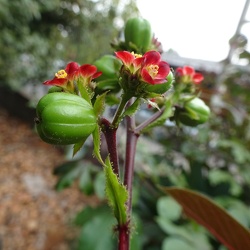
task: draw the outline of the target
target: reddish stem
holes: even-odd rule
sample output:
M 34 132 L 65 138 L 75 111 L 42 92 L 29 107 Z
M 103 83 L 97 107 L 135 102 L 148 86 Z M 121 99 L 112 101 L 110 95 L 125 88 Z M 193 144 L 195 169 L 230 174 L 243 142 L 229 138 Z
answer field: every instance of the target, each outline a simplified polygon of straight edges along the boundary
M 106 140 L 107 145 L 111 163 L 112 163 L 112 167 L 115 174 L 117 174 L 119 177 L 119 163 L 117 151 L 117 145 L 116 136 L 117 128 L 112 127 L 110 122 L 107 119 L 103 118 L 101 120 L 101 128 Z
M 117 249 L 122 250 L 129 250 L 129 231 L 127 223 L 126 225 L 123 225 L 118 227 L 119 235 L 119 244 L 118 242 L 119 248 Z
M 134 171 L 134 165 L 136 150 L 137 141 L 139 137 L 139 134 L 134 132 L 135 123 L 134 118 L 135 117 L 127 117 L 126 122 L 127 120 L 127 134 L 126 149 L 125 164 L 124 183 L 129 193 L 129 197 L 127 205 L 127 210 L 129 215 L 130 215 L 132 207 L 132 190 Z

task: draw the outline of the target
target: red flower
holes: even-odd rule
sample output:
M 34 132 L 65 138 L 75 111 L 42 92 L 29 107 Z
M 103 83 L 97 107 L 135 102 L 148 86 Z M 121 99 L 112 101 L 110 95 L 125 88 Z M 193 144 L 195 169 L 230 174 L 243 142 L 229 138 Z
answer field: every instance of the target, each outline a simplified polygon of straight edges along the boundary
M 56 73 L 54 78 L 52 80 L 48 80 L 43 83 L 45 85 L 54 85 L 62 87 L 62 86 L 66 85 L 68 81 L 73 81 L 74 78 L 76 73 L 79 69 L 79 65 L 75 62 L 71 62 L 67 64 L 65 70 L 60 70 Z
M 83 64 L 85 65 L 80 66 L 76 74 L 78 76 L 82 76 L 84 78 L 90 79 L 90 80 L 94 79 L 98 77 L 103 73 L 101 72 L 97 72 L 97 67 L 93 65 L 87 64 Z
M 60 70 L 56 73 L 54 78 L 52 80 L 48 80 L 43 83 L 43 84 L 48 85 L 54 85 L 62 87 L 67 85 L 68 82 L 73 82 L 73 80 L 80 76 L 89 81 L 100 76 L 103 72 L 97 72 L 97 67 L 93 65 L 87 64 L 80 66 L 75 62 L 71 62 L 66 65 L 66 66 L 65 70 Z
M 125 67 L 125 68 L 129 70 L 131 74 L 137 74 L 138 78 L 144 82 L 151 84 L 159 84 L 163 83 L 167 81 L 166 78 L 170 71 L 170 68 L 167 62 L 161 61 L 161 57 L 160 53 L 156 51 L 152 51 L 146 52 L 143 56 L 131 53 L 127 51 L 120 51 L 115 53 L 118 58 L 122 61 Z
M 181 80 L 185 83 L 191 83 L 200 84 L 204 79 L 203 75 L 200 73 L 196 73 L 196 72 L 193 67 L 187 66 L 182 67 L 184 68 L 178 67 L 175 71 L 177 77 L 181 77 Z
M 143 57 L 144 59 L 142 63 L 141 74 L 142 80 L 147 83 L 152 84 L 159 84 L 163 83 L 167 81 L 166 78 L 170 71 L 170 68 L 168 63 L 164 61 L 161 61 L 161 56 L 159 52 L 155 51 L 150 51 L 145 53 Z
M 127 51 L 117 51 L 119 52 L 115 52 L 117 58 L 119 58 L 123 63 L 128 70 L 133 74 L 135 74 L 140 67 L 141 67 L 141 63 L 143 59 L 142 55 L 131 53 Z

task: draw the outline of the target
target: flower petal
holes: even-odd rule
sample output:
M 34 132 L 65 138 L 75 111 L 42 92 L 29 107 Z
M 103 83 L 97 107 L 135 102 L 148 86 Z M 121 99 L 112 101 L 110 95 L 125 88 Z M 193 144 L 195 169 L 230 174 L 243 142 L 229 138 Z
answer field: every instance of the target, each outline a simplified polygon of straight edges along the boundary
M 175 74 L 178 76 L 183 76 L 184 72 L 183 74 L 183 68 L 179 67 L 177 69 L 176 67 Z
M 162 61 L 157 65 L 159 66 L 158 73 L 156 78 L 163 78 L 166 82 L 166 77 L 167 77 L 170 71 L 170 67 L 168 63 L 164 61 Z
M 149 51 L 145 53 L 143 57 L 144 57 L 144 63 L 145 65 L 154 64 L 158 64 L 160 62 L 161 58 L 161 56 L 159 52 L 155 51 Z
M 146 67 L 142 68 L 141 72 L 142 80 L 147 83 L 151 84 L 155 84 L 154 80 L 150 75 L 147 69 L 145 68 Z
M 65 70 L 66 71 L 68 75 L 67 77 L 69 80 L 73 80 L 73 79 L 75 75 L 79 69 L 79 65 L 75 62 L 71 62 L 67 64 Z
M 204 79 L 203 75 L 199 73 L 196 73 L 194 74 L 192 79 L 195 84 L 200 84 Z
M 78 71 L 78 75 L 79 74 L 84 77 L 88 77 L 86 78 L 93 76 L 97 71 L 97 67 L 93 65 L 87 64 L 85 64 L 81 66 L 80 67 Z
M 184 66 L 183 69 L 183 73 L 184 75 L 188 75 L 192 76 L 195 72 L 194 68 L 189 66 Z
M 67 79 L 65 78 L 57 78 L 55 77 L 54 79 L 45 81 L 45 82 L 42 83 L 45 85 L 51 85 L 60 86 L 64 85 L 67 81 Z
M 115 52 L 116 57 L 120 59 L 123 63 L 124 64 L 127 66 L 131 65 L 135 59 L 135 56 L 131 53 L 127 51 L 117 51 L 119 52 Z
M 102 76 L 102 72 L 100 71 L 98 72 L 97 72 L 91 77 L 94 79 L 100 76 L 101 74 Z

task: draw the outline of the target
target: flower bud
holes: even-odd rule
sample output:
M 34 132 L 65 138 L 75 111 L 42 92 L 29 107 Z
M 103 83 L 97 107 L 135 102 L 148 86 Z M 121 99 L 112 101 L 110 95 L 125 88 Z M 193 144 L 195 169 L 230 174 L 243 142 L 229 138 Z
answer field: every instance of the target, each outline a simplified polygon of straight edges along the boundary
M 151 28 L 151 26 L 148 20 L 139 17 L 135 17 L 128 20 L 125 25 L 124 36 L 125 34 L 125 43 L 128 48 L 133 51 L 137 53 L 144 53 L 148 50 L 150 49 L 150 44 L 151 46 L 153 36 Z
M 210 114 L 210 110 L 208 106 L 204 103 L 204 101 L 196 97 L 197 98 L 191 99 L 193 100 L 188 101 L 184 104 L 184 108 L 180 109 L 177 108 L 176 116 L 176 120 L 180 122 L 185 125 L 190 126 L 197 126 L 197 125 L 205 123 L 209 118 Z
M 54 92 L 46 95 L 39 100 L 36 110 L 37 114 L 37 118 L 35 119 L 37 131 L 42 140 L 48 143 L 53 144 L 63 145 L 74 144 L 82 140 L 87 137 L 93 132 L 96 127 L 97 119 L 92 106 L 84 99 L 79 96 L 72 94 L 60 92 Z

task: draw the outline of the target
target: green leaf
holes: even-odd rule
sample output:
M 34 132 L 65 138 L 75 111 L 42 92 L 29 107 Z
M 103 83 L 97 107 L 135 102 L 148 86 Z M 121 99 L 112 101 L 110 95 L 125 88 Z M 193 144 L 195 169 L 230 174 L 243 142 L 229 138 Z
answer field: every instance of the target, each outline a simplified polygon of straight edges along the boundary
M 97 96 L 96 99 L 95 103 L 94 104 L 94 110 L 97 117 L 101 115 L 103 112 L 105 108 L 105 99 L 107 92 L 106 92 L 102 94 Z
M 79 142 L 74 144 L 73 151 L 73 158 L 79 150 L 80 150 L 87 139 L 89 137 L 85 137 L 82 141 Z
M 98 81 L 97 86 L 98 89 L 103 90 L 115 90 L 119 89 L 119 86 L 118 79 L 116 78 L 112 79 L 108 79 L 100 81 Z
M 100 152 L 101 138 L 100 132 L 100 128 L 98 124 L 97 126 L 93 133 L 92 132 L 93 140 L 94 148 L 93 153 L 94 155 L 100 163 L 104 166 L 105 164 L 102 159 Z
M 72 185 L 74 181 L 79 180 L 79 187 L 81 191 L 88 195 L 92 194 L 94 191 L 94 184 L 93 179 L 98 171 L 100 169 L 99 168 L 91 163 L 87 162 L 77 161 L 72 161 L 65 163 L 55 169 L 54 174 L 60 177 L 56 185 L 56 190 L 60 191 Z M 104 183 L 103 186 L 104 188 Z
M 83 225 L 80 236 L 79 241 L 78 250 L 93 250 L 114 249 L 115 243 L 112 228 L 115 222 L 114 218 L 107 206 L 101 206 L 103 207 L 92 208 L 88 207 L 81 212 L 77 217 L 76 222 Z
M 242 188 L 240 184 L 236 182 L 234 176 L 231 175 L 228 171 L 224 171 L 219 169 L 211 169 L 208 173 L 208 179 L 213 187 L 222 183 L 226 183 L 230 185 L 229 192 L 233 195 L 239 196 L 241 194 L 242 190 Z
M 105 191 L 103 187 L 105 186 L 105 175 L 103 171 L 99 172 L 96 176 L 96 177 L 94 181 L 94 185 L 95 193 L 98 197 L 98 198 L 103 199 L 105 198 Z
M 189 242 L 188 242 L 176 237 L 168 237 L 163 241 L 162 250 L 194 250 L 194 246 L 190 245 Z
M 174 188 L 163 188 L 164 191 L 170 195 L 182 206 L 184 211 L 187 216 L 193 219 L 205 227 L 220 241 L 227 247 L 232 250 L 245 249 L 250 249 L 250 231 L 243 226 L 231 216 L 222 208 L 217 205 L 211 200 L 203 195 L 196 192 L 185 189 L 172 187 Z
M 88 165 L 86 166 L 82 166 L 82 170 L 79 177 L 79 187 L 81 191 L 88 195 L 94 194 L 93 193 L 94 189 L 93 182 L 91 174 L 92 174 L 91 169 L 92 166 Z
M 133 103 L 132 105 L 127 108 L 124 112 L 122 116 L 124 117 L 127 116 L 131 116 L 138 110 L 140 103 L 140 98 L 137 98 Z
M 245 145 L 240 141 L 236 139 L 232 140 L 222 140 L 218 142 L 218 146 L 227 149 L 231 149 L 232 154 L 236 162 L 241 164 L 248 163 L 250 160 L 250 156 L 249 151 Z
M 77 82 L 77 86 L 82 98 L 86 100 L 87 101 L 92 105 L 91 102 L 92 95 L 91 95 L 86 86 L 84 86 L 82 82 L 79 80 Z
M 81 172 L 81 168 L 82 166 L 75 161 L 71 161 L 73 162 L 68 162 L 55 169 L 54 173 L 55 175 L 59 175 L 61 176 L 58 181 L 55 187 L 56 189 L 56 190 L 60 191 L 72 185 L 73 181 L 78 178 Z
M 166 197 L 161 197 L 157 202 L 157 209 L 158 213 L 161 218 L 166 218 L 173 221 L 179 219 L 179 218 L 181 215 L 181 207 L 173 198 L 165 196 Z
M 125 202 L 126 204 L 128 197 L 128 193 L 124 185 L 119 182 L 118 176 L 114 173 L 109 159 L 107 159 L 105 163 L 106 163 L 104 170 L 105 171 L 106 183 L 106 195 L 108 199 L 109 204 L 113 210 L 115 216 L 117 220 L 119 225 L 124 225 L 127 221 L 126 206 Z
M 140 98 L 137 98 L 133 103 L 133 104 L 126 109 L 119 118 L 119 122 L 118 120 L 119 124 L 125 116 L 131 116 L 138 110 L 140 103 Z
M 171 237 L 175 237 L 181 240 L 187 247 L 189 250 L 188 246 L 192 247 L 192 249 L 196 249 L 209 250 L 211 249 L 207 235 L 201 230 L 197 230 L 191 223 L 183 225 L 177 225 L 172 222 L 165 217 L 165 218 L 161 217 L 157 217 L 156 220 L 161 229 L 165 232 Z M 168 207 L 165 207 L 166 214 L 168 211 Z M 175 248 L 178 249 L 180 248 Z

